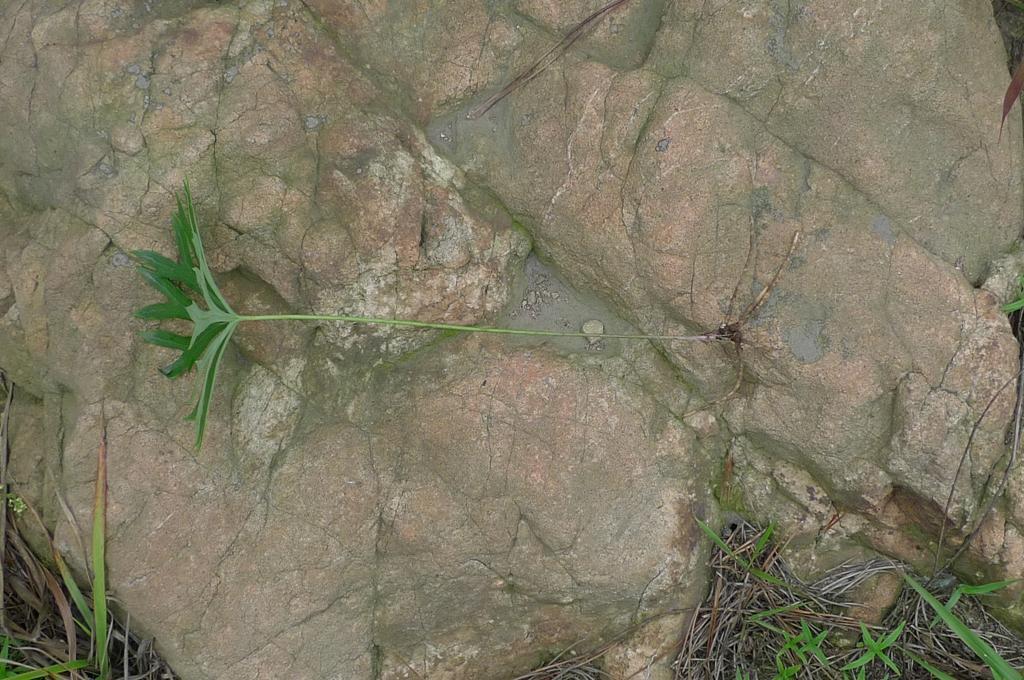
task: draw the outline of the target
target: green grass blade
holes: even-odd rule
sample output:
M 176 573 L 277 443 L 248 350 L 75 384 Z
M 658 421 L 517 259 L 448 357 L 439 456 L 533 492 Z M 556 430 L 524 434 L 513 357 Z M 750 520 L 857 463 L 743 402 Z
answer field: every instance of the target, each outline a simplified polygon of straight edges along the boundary
M 89 605 L 60 554 L 54 550 L 53 555 L 64 584 L 83 619 L 76 619 L 76 623 L 80 626 L 87 635 L 92 636 L 92 623 L 94 616 L 92 609 Z
M 36 680 L 40 678 L 49 678 L 61 673 L 66 673 L 71 671 L 83 669 L 88 666 L 88 661 L 84 660 L 77 660 L 52 665 L 41 669 L 33 670 L 6 676 L 6 680 Z
M 751 622 L 765 629 L 775 633 L 779 635 L 786 635 L 786 631 L 783 629 L 768 622 L 764 620 L 755 620 L 751 619 Z
M 92 593 L 94 608 L 93 630 L 95 642 L 95 659 L 103 678 L 109 677 L 109 666 L 107 636 L 108 619 L 106 593 L 105 552 L 105 532 L 107 501 L 107 455 L 105 423 L 97 458 L 97 470 L 94 499 L 92 542 L 91 548 L 92 556 L 93 580 Z
M 743 565 L 746 566 L 745 560 L 738 558 L 733 551 L 724 541 L 717 532 L 699 518 L 695 517 L 695 520 L 700 528 L 711 541 L 721 550 L 738 561 Z
M 841 671 L 853 670 L 864 667 L 876 658 L 877 644 L 871 635 L 864 623 L 860 623 L 860 630 L 862 634 L 862 640 L 861 645 L 864 647 L 865 651 L 860 657 L 840 668 Z
M 762 553 L 769 543 L 774 531 L 774 524 L 769 524 L 764 530 L 754 546 L 753 555 L 755 559 Z
M 749 616 L 748 621 L 765 629 L 784 636 L 789 634 L 785 630 L 767 621 L 771 617 L 797 610 L 805 605 L 801 602 L 790 604 L 758 612 Z
M 880 652 L 877 657 L 888 667 L 894 672 L 896 676 L 899 676 L 900 670 L 896 663 L 884 652 Z
M 1020 275 L 1017 280 L 1018 290 L 1017 298 L 1009 303 L 1002 306 L 1001 308 L 1004 313 L 1011 313 L 1020 309 L 1024 308 L 1024 275 Z
M 874 654 L 870 652 L 865 652 L 862 656 L 847 664 L 839 669 L 842 671 L 854 670 L 865 666 L 875 658 Z
M 1007 580 L 977 585 L 959 584 L 954 590 L 950 597 L 945 604 L 945 608 L 949 611 L 953 611 L 956 605 L 964 595 L 973 596 L 979 596 L 988 595 L 1015 583 L 1021 579 Z M 928 623 L 932 627 L 937 626 L 940 618 L 936 616 Z
M 902 633 L 906 625 L 906 621 L 901 621 L 897 627 L 884 636 L 880 642 L 881 649 L 885 649 L 892 646 Z
M 726 544 L 717 533 L 701 520 L 695 517 L 695 520 L 704 533 L 724 552 L 733 559 L 749 573 L 770 584 L 789 589 L 790 585 L 778 578 L 754 566 L 741 557 Z
M 958 586 L 953 592 L 947 601 L 944 606 L 948 611 L 952 612 L 963 595 L 963 591 Z M 938 625 L 939 619 L 937 614 L 929 623 L 930 628 Z
M 914 579 L 908 575 L 904 574 L 905 581 L 932 607 L 947 626 L 991 669 L 997 680 L 1021 680 L 1021 674 L 1007 663 L 988 643 L 961 621 L 936 598 Z
M 974 596 L 987 595 L 1014 584 L 1022 579 L 1010 579 L 991 583 L 976 585 L 961 584 L 957 588 L 963 595 Z
M 1019 310 L 1024 308 L 1024 296 L 1011 302 L 1001 306 L 1002 311 L 1005 313 L 1011 313 Z
M 904 649 L 903 652 L 907 657 L 930 673 L 935 680 L 957 680 L 954 677 L 937 668 L 922 658 L 911 652 Z

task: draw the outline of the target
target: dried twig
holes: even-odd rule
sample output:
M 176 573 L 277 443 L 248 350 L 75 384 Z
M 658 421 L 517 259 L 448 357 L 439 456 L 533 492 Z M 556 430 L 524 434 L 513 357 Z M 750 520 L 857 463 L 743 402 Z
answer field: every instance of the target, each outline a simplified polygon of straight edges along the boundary
M 627 4 L 630 0 L 613 0 L 594 12 L 577 24 L 554 46 L 546 52 L 528 68 L 518 75 L 498 92 L 470 111 L 466 117 L 470 119 L 476 119 L 482 116 L 511 93 L 524 86 L 542 73 L 603 18 L 615 10 Z
M 906 565 L 883 558 L 838 565 L 812 584 L 803 583 L 786 569 L 778 550 L 770 545 L 765 531 L 738 520 L 722 535 L 722 547 L 717 545 L 708 563 L 713 571 L 713 585 L 704 603 L 698 608 L 685 631 L 675 665 L 676 680 L 733 680 L 737 677 L 776 677 L 778 662 L 798 668 L 795 675 L 786 677 L 839 680 L 845 677 L 841 668 L 863 654 L 865 650 L 842 642 L 858 638 L 863 624 L 875 637 L 902 628 L 903 632 L 888 652 L 901 669 L 904 680 L 931 680 L 931 675 L 913 660 L 912 654 L 958 678 L 990 677 L 978 658 L 951 629 L 941 624 L 933 625 L 935 611 L 911 589 L 905 589 L 881 625 L 864 624 L 846 611 L 855 604 L 847 601 L 849 593 L 872 578 L 887 573 L 906 573 Z M 1024 665 L 1024 643 L 988 614 L 979 601 L 961 592 L 953 610 L 957 618 L 987 642 L 1012 666 Z M 793 639 L 806 629 L 823 636 L 814 653 L 804 652 L 802 658 L 794 653 Z M 945 578 L 931 588 L 936 595 L 947 602 L 957 585 L 954 578 Z M 872 662 L 864 668 L 867 680 L 880 680 L 892 674 L 882 663 Z
M 954 475 L 943 510 L 943 515 L 934 559 L 933 574 L 937 574 L 946 570 L 965 552 L 981 528 L 985 519 L 992 510 L 1002 493 L 1017 459 L 1021 447 L 1022 417 L 1024 413 L 1024 343 L 1019 349 L 1020 370 L 1003 383 L 989 400 L 972 427 Z M 975 521 L 974 526 L 960 543 L 949 559 L 940 567 L 949 513 L 955 493 L 957 482 L 968 457 L 976 435 L 985 417 L 1006 388 L 1017 380 L 1017 391 L 1014 418 L 1013 441 L 1007 463 L 1000 481 L 984 509 Z M 1018 316 L 1018 339 L 1021 335 L 1022 316 Z
M 773 275 L 755 298 L 735 320 L 722 322 L 715 330 L 705 334 L 702 338 L 705 342 L 728 341 L 736 348 L 737 356 L 736 379 L 731 389 L 726 394 L 684 414 L 685 417 L 701 411 L 729 399 L 739 391 L 744 377 L 744 371 L 741 353 L 744 340 L 743 327 L 757 312 L 767 300 L 786 266 L 790 262 L 801 237 L 800 230 L 794 232 L 786 255 L 779 264 Z M 728 307 L 731 310 L 736 298 L 740 284 L 736 284 Z M 745 265 L 749 263 L 753 246 L 752 241 Z

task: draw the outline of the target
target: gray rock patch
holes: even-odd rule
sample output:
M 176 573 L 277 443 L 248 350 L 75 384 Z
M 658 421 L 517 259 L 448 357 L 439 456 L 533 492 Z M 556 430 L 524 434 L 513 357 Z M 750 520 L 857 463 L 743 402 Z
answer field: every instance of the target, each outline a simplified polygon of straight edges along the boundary
M 872 230 L 888 244 L 891 245 L 895 242 L 895 233 L 890 218 L 885 215 L 879 215 L 874 218 L 871 226 Z
M 816 319 L 807 321 L 796 327 L 787 330 L 783 333 L 786 342 L 795 358 L 802 363 L 814 363 L 823 357 L 826 347 L 825 339 L 822 334 L 824 324 L 823 320 Z

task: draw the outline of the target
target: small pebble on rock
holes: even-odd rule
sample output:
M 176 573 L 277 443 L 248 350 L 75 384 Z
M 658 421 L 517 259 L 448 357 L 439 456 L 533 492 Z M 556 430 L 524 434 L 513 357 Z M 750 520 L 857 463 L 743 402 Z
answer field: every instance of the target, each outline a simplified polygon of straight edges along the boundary
M 599 339 L 599 336 L 603 335 L 605 330 L 603 322 L 599 320 L 593 319 L 585 322 L 582 326 L 581 332 L 582 332 L 588 336 L 588 340 L 593 341 Z

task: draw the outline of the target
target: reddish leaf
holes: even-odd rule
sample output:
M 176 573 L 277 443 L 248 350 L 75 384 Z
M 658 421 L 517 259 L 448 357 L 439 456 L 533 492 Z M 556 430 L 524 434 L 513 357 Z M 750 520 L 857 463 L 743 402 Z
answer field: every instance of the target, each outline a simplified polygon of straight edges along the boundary
M 1024 86 L 1024 60 L 1018 66 L 1005 93 L 1003 102 L 1002 113 L 999 136 L 1000 141 L 1003 127 L 1006 119 L 1019 97 Z
M 53 596 L 64 626 L 69 661 L 77 659 L 77 637 L 75 624 L 69 601 L 55 578 L 49 570 L 45 570 L 44 573 L 47 587 Z

